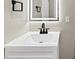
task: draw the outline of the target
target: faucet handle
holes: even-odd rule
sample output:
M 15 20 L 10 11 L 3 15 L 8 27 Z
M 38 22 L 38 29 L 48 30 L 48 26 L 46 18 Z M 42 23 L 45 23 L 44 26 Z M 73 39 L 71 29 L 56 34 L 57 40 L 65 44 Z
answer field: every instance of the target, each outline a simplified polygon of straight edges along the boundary
M 49 27 L 48 29 L 47 27 L 45 33 L 48 34 Z

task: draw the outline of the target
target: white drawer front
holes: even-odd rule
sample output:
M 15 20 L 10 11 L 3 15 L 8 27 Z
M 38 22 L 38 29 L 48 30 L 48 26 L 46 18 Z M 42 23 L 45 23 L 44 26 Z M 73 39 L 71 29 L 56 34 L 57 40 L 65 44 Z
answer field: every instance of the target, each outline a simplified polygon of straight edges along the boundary
M 55 57 L 49 56 L 39 56 L 35 57 L 37 56 L 33 57 L 32 56 L 28 57 L 24 56 L 17 57 L 19 56 L 11 56 L 7 58 L 10 59 L 57 59 Z
M 6 47 L 6 50 L 9 51 L 53 51 L 57 49 L 57 47 L 51 46 L 36 46 L 32 47 L 34 46 L 27 47 L 29 46 L 25 47 L 24 46 L 22 47 Z
M 24 47 L 23 48 L 21 47 L 17 48 L 19 47 L 8 47 L 6 48 L 5 49 L 5 59 L 57 59 L 57 49 L 56 48 L 48 47 L 40 47 L 42 48 L 38 47 L 26 47 L 28 48 Z
M 6 53 L 10 56 L 46 56 L 51 55 L 55 55 L 57 53 L 54 51 L 9 51 Z

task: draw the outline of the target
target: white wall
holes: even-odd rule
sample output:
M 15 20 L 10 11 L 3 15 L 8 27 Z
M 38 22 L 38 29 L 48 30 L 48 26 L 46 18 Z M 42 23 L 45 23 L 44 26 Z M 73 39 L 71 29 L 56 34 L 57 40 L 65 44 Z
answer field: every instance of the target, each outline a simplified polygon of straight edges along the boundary
M 27 0 L 17 0 L 23 2 L 24 6 L 23 8 L 23 12 L 13 12 L 12 9 L 12 2 L 11 1 L 13 0 L 4 0 L 5 5 L 4 6 L 5 10 L 4 8 L 5 16 L 4 14 L 5 18 L 5 43 L 9 42 L 10 41 L 14 38 L 26 32 L 27 32 L 29 27 L 28 28 L 27 22 L 28 18 L 27 20 L 28 14 L 27 9 L 28 11 L 27 7 L 28 9 L 28 5 L 26 4 L 28 4 Z

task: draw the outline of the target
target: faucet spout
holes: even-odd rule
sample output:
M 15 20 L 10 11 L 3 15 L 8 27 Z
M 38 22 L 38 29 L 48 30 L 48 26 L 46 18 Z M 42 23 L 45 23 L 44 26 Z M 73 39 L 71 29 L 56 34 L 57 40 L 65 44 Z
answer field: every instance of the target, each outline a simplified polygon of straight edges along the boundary
M 42 23 L 42 28 L 45 29 L 45 23 Z

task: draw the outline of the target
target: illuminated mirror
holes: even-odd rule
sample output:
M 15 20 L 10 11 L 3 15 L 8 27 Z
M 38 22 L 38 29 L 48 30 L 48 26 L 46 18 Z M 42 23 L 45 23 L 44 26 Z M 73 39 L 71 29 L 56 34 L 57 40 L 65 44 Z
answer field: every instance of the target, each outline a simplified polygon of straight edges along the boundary
M 30 7 L 30 11 L 29 14 L 30 12 L 29 16 L 31 21 L 58 21 L 59 19 L 59 4 L 58 0 L 30 0 L 29 3 L 30 3 L 29 7 L 30 5 L 29 9 Z

